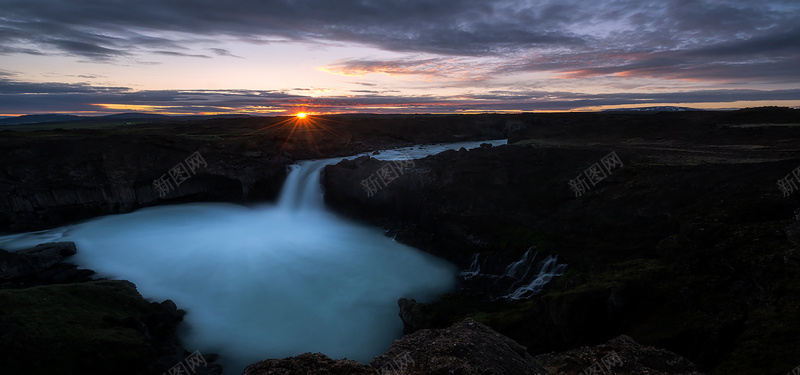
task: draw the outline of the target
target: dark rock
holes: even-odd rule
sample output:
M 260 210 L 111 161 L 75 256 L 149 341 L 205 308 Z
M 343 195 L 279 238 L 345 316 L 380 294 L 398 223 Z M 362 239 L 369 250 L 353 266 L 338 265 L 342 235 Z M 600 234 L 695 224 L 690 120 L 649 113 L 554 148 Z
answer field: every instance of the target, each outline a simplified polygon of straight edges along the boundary
M 492 301 L 493 288 L 503 281 L 472 279 L 463 281 L 463 289 L 431 304 L 403 302 L 401 310 L 406 332 L 427 328 L 443 328 L 470 315 L 537 353 L 558 351 L 599 342 L 627 333 L 643 344 L 667 348 L 695 362 L 701 371 L 752 373 L 761 372 L 786 373 L 799 354 L 792 338 L 800 334 L 800 320 L 790 296 L 800 293 L 797 271 L 800 227 L 796 221 L 799 193 L 784 198 L 773 181 L 800 166 L 796 151 L 785 139 L 800 139 L 800 127 L 733 127 L 725 124 L 749 124 L 739 117 L 748 113 L 690 113 L 654 115 L 568 114 L 522 116 L 509 135 L 509 145 L 458 152 L 454 150 L 415 161 L 415 167 L 374 196 L 368 197 L 358 183 L 376 169 L 379 162 L 366 160 L 327 167 L 323 180 L 328 204 L 344 214 L 383 227 L 397 240 L 445 258 L 467 271 L 478 253 L 483 275 L 499 275 L 531 246 L 537 246 L 541 256 L 558 253 L 559 261 L 568 264 L 567 272 L 545 288 L 542 294 L 520 302 Z M 613 150 L 625 164 L 577 198 L 567 184 Z M 799 110 L 789 110 L 791 119 L 796 124 Z
M 426 316 L 417 311 L 417 308 L 426 306 L 418 303 L 413 299 L 400 298 L 398 301 L 398 305 L 400 309 L 399 315 L 404 325 L 404 334 L 409 334 L 415 332 L 420 329 L 426 327 L 430 327 L 430 322 L 421 323 L 416 320 Z
M 250 365 L 244 370 L 243 375 L 306 375 L 310 374 L 321 375 L 374 375 L 376 371 L 372 368 L 353 360 L 334 360 L 321 353 L 305 353 L 300 355 L 283 359 L 269 359 Z
M 309 374 L 332 375 L 352 375 L 381 373 L 415 375 L 440 375 L 451 374 L 474 375 L 534 375 L 548 373 L 527 352 L 525 348 L 512 340 L 471 319 L 466 319 L 446 329 L 431 329 L 418 331 L 395 341 L 385 354 L 377 356 L 370 361 L 371 367 L 351 360 L 333 360 L 320 353 L 308 353 L 283 359 L 270 359 L 250 365 L 244 370 L 244 375 L 304 375 Z
M 33 288 L 0 290 L 0 363 L 5 374 L 45 374 L 68 373 L 83 374 L 160 375 L 183 360 L 188 353 L 180 346 L 176 331 L 184 313 L 170 301 L 151 303 L 142 298 L 130 282 L 101 280 L 79 283 L 37 286 Z M 219 367 L 212 363 L 213 356 L 208 356 L 207 375 L 219 375 Z
M 180 344 L 176 333 L 185 313 L 169 300 L 159 303 L 145 301 L 137 292 L 134 284 L 127 281 L 90 281 L 94 270 L 78 269 L 75 265 L 62 263 L 63 258 L 76 254 L 75 244 L 70 242 L 40 244 L 33 248 L 12 252 L 0 251 L 0 284 L 4 290 L 0 290 L 0 351 L 11 356 L 0 360 L 0 366 L 14 373 L 42 373 L 51 373 L 50 369 L 62 371 L 72 369 L 83 374 L 105 373 L 112 370 L 121 374 L 160 374 L 179 363 L 189 354 Z M 197 370 L 196 375 L 221 375 L 222 367 L 214 363 L 216 355 L 205 355 L 208 364 Z M 48 364 L 34 364 L 41 354 L 42 348 L 57 348 L 58 354 L 48 355 Z M 87 348 L 76 348 L 83 345 Z
M 421 330 L 395 341 L 386 353 L 376 357 L 369 363 L 374 367 L 380 369 L 385 366 L 402 367 L 401 373 L 411 375 L 461 374 L 466 375 L 531 375 L 548 373 L 527 353 L 526 348 L 480 323 L 468 318 L 446 329 L 431 329 Z
M 561 353 L 542 354 L 535 357 L 536 361 L 542 364 L 550 375 L 567 375 L 589 373 L 599 373 L 625 375 L 637 375 L 641 374 L 660 375 L 702 375 L 697 370 L 694 364 L 677 354 L 665 350 L 640 345 L 630 337 L 623 335 L 608 341 L 604 344 L 592 347 L 584 347 Z
M 795 211 L 795 220 L 792 221 L 790 225 L 786 227 L 785 232 L 787 236 L 789 241 L 793 246 L 796 250 L 800 251 L 800 209 Z
M 38 245 L 34 248 L 11 252 L 0 250 L 0 288 L 21 288 L 49 284 L 79 282 L 88 281 L 95 271 L 79 269 L 75 265 L 63 263 L 64 258 L 76 254 L 75 244 L 71 242 L 61 242 L 59 243 L 47 243 Z

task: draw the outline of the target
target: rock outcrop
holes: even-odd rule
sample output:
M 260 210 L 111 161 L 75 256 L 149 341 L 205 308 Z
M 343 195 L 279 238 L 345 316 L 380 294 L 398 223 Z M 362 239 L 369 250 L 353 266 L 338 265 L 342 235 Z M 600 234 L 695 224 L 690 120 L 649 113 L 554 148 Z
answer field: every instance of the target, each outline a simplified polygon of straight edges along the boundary
M 329 375 L 375 375 L 375 370 L 371 367 L 363 364 L 359 362 L 345 359 L 341 360 L 334 360 L 321 353 L 305 353 L 300 355 L 283 359 L 269 359 L 250 365 L 244 370 L 243 375 L 304 375 L 308 374 Z
M 388 374 L 421 375 L 453 374 L 472 375 L 527 375 L 546 374 L 545 370 L 527 353 L 525 348 L 510 339 L 471 319 L 467 319 L 446 329 L 436 329 L 422 330 L 395 341 L 386 353 L 373 358 L 370 363 L 371 367 L 350 360 L 333 360 L 320 353 L 313 354 L 309 353 L 284 359 L 270 359 L 248 366 L 243 375 L 295 375 L 318 374 L 322 375 L 371 374 Z
M 91 280 L 92 271 L 61 262 L 76 252 L 75 244 L 71 242 L 41 244 L 33 248 L 12 252 L 0 251 L 0 357 L 0 367 L 4 373 L 15 374 L 102 374 L 159 375 L 182 362 L 189 353 L 181 346 L 177 336 L 177 328 L 185 313 L 169 300 L 159 303 L 145 301 L 132 283 L 125 281 Z M 199 375 L 221 375 L 221 367 L 213 362 L 217 356 L 209 355 L 204 360 L 208 363 L 193 373 Z
M 461 374 L 466 375 L 528 375 L 547 374 L 546 370 L 536 362 L 524 347 L 486 326 L 468 318 L 446 329 L 430 329 L 420 330 L 395 341 L 386 353 L 371 360 L 370 364 L 377 369 L 386 368 L 390 369 L 400 367 L 399 373 L 413 375 Z
M 701 375 L 692 362 L 674 353 L 658 348 L 642 346 L 630 337 L 623 335 L 597 346 L 580 348 L 561 353 L 550 353 L 536 356 L 535 360 L 544 367 L 549 375 L 598 374 L 637 375 L 643 374 L 654 375 Z
M 67 257 L 76 254 L 75 244 L 71 242 L 63 242 L 59 243 L 47 243 L 38 245 L 34 248 L 21 250 L 16 252 L 10 252 L 0 249 L 0 289 L 19 288 L 41 285 L 80 282 L 88 281 L 94 273 L 93 270 L 79 269 L 74 265 L 61 262 Z
M 598 346 L 581 348 L 562 353 L 550 353 L 532 357 L 523 346 L 472 319 L 468 318 L 445 329 L 430 329 L 420 330 L 396 340 L 386 352 L 372 359 L 369 366 L 350 360 L 334 360 L 320 353 L 307 353 L 283 359 L 271 359 L 252 364 L 245 369 L 244 375 L 366 375 L 370 374 L 405 375 L 447 375 L 451 374 L 470 375 L 569 375 L 583 373 L 596 366 L 603 366 L 601 372 L 625 375 L 651 374 L 656 375 L 700 375 L 693 363 L 680 356 L 665 350 L 642 346 L 629 337 L 623 335 Z

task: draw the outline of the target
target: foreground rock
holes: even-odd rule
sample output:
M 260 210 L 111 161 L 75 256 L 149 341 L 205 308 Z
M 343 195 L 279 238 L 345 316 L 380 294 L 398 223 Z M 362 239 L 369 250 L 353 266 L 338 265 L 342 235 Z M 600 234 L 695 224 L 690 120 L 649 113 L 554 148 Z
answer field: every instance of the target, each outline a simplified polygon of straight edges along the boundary
M 468 318 L 446 329 L 431 329 L 421 330 L 395 341 L 386 353 L 376 357 L 370 363 L 377 369 L 398 367 L 402 369 L 400 373 L 412 375 L 437 374 L 488 375 L 524 375 L 547 374 L 546 370 L 539 365 L 523 346 L 482 324 Z
M 568 375 L 588 373 L 626 375 L 638 375 L 642 374 L 655 375 L 701 375 L 696 369 L 694 364 L 682 357 L 669 351 L 640 345 L 630 337 L 624 335 L 613 339 L 604 344 L 592 347 L 584 347 L 562 353 L 554 353 L 538 355 L 534 359 L 543 366 L 550 375 Z
M 305 353 L 300 355 L 283 359 L 269 359 L 250 365 L 244 370 L 243 375 L 304 375 L 308 374 L 329 375 L 374 375 L 376 370 L 359 362 L 350 360 L 334 360 L 321 353 Z
M 127 281 L 89 280 L 94 271 L 81 269 L 61 261 L 76 253 L 75 243 L 70 242 L 40 244 L 34 248 L 11 252 L 0 250 L 0 282 L 4 288 L 0 292 L 0 365 L 3 374 L 127 374 L 136 375 L 161 374 L 184 361 L 189 354 L 180 344 L 176 332 L 184 314 L 171 300 L 158 303 L 146 301 L 137 291 L 133 284 Z M 220 375 L 221 367 L 213 363 L 215 356 L 211 355 L 203 359 L 206 364 L 192 373 L 199 375 Z
M 534 358 L 529 355 L 526 348 L 482 324 L 468 318 L 446 329 L 425 329 L 396 340 L 385 354 L 375 357 L 368 366 L 349 360 L 334 360 L 320 353 L 308 353 L 284 359 L 270 359 L 248 366 L 243 375 L 366 375 L 370 374 L 413 375 L 535 375 L 539 374 L 558 375 L 569 375 L 578 374 L 598 366 L 604 366 L 601 373 L 612 373 L 620 375 L 648 374 L 655 375 L 701 375 L 690 361 L 668 351 L 640 345 L 628 336 L 621 336 L 598 346 L 581 348 L 562 353 L 543 354 Z
M 88 281 L 95 272 L 91 270 L 79 269 L 73 264 L 61 263 L 66 257 L 76 254 L 75 244 L 70 242 L 63 242 L 59 243 L 48 243 L 37 245 L 36 247 L 15 252 L 10 252 L 0 249 L 0 289 L 15 288 L 21 288 L 47 284 L 68 283 Z
M 426 375 L 447 374 L 476 375 L 525 375 L 546 374 L 545 370 L 527 353 L 525 348 L 510 339 L 471 319 L 467 319 L 449 328 L 422 330 L 395 341 L 385 354 L 373 358 L 370 363 L 372 367 L 348 360 L 333 360 L 320 353 L 314 354 L 308 353 L 284 359 L 270 359 L 248 366 L 243 375 L 295 375 L 318 374 L 322 375 L 375 374 L 376 370 L 380 374 Z

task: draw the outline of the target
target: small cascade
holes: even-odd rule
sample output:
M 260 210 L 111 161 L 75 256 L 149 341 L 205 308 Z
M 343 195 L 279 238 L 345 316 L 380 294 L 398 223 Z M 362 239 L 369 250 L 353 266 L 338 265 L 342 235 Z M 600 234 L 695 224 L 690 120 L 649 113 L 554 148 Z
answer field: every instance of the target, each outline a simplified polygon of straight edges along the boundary
M 530 257 L 530 253 L 533 248 L 533 246 L 527 250 L 519 260 L 510 264 L 506 269 L 504 274 L 501 276 L 507 276 L 516 279 L 520 280 L 525 279 L 530 269 L 530 265 L 538 254 L 538 252 L 534 253 L 534 255 Z
M 464 280 L 475 280 L 482 279 L 486 281 L 491 280 L 492 285 L 497 289 L 492 298 L 497 299 L 517 300 L 529 298 L 541 292 L 544 287 L 554 278 L 563 275 L 567 268 L 567 264 L 559 264 L 557 255 L 550 255 L 540 262 L 535 262 L 539 252 L 534 251 L 536 247 L 530 247 L 519 260 L 513 262 L 507 266 L 502 274 L 498 275 L 481 273 L 480 253 L 474 254 L 469 268 L 459 273 Z
M 468 280 L 478 276 L 480 273 L 480 265 L 479 261 L 480 253 L 475 253 L 473 256 L 470 267 L 465 271 L 461 271 L 461 275 L 464 279 Z
M 528 283 L 518 287 L 510 293 L 503 297 L 506 299 L 515 300 L 524 299 L 540 293 L 546 284 L 547 284 L 555 277 L 563 275 L 566 270 L 567 266 L 566 264 L 558 264 L 556 255 L 550 255 L 545 259 L 537 264 L 536 277 Z M 527 270 L 525 276 L 527 276 Z

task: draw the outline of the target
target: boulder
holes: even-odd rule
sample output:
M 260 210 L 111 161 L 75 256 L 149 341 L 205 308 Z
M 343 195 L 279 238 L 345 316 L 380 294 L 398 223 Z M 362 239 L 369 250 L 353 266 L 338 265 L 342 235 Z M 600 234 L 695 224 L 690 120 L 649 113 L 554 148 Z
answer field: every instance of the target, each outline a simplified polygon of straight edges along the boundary
M 535 361 L 525 348 L 509 338 L 500 334 L 488 327 L 468 318 L 446 329 L 424 329 L 396 340 L 385 354 L 376 357 L 369 363 L 381 373 L 381 369 L 392 369 L 398 373 L 413 375 L 458 374 L 467 375 L 523 375 L 546 374 L 546 370 Z
M 78 269 L 76 265 L 61 263 L 65 258 L 75 254 L 76 250 L 75 244 L 71 242 L 60 242 L 58 243 L 44 243 L 32 248 L 14 252 L 10 252 L 0 249 L 0 288 L 19 288 L 50 284 L 88 281 L 95 271 Z
M 693 363 L 677 354 L 661 349 L 641 345 L 631 338 L 625 335 L 621 335 L 601 345 L 590 347 L 583 347 L 565 352 L 537 355 L 534 360 L 543 365 L 550 375 L 559 375 L 591 373 L 600 373 L 622 375 L 646 374 L 653 375 L 700 375 Z
M 269 359 L 250 365 L 244 370 L 243 375 L 305 375 L 309 374 L 322 375 L 374 375 L 375 371 L 371 367 L 355 361 L 345 359 L 339 360 L 332 359 L 321 353 L 305 353 L 297 356 L 281 359 Z

